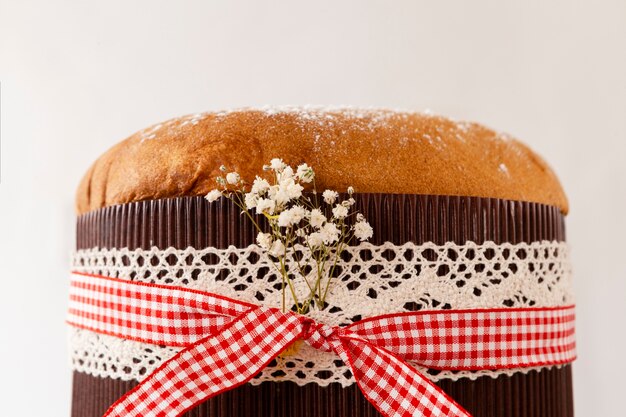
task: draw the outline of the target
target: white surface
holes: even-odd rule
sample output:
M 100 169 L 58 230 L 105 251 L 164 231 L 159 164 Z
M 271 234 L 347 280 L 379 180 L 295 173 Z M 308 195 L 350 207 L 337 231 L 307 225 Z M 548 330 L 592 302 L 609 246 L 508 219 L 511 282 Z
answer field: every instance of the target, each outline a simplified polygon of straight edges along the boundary
M 203 110 L 267 104 L 344 104 L 422 109 L 481 122 L 517 136 L 539 151 L 557 171 L 570 197 L 572 210 L 567 222 L 573 252 L 578 306 L 579 359 L 574 367 L 577 416 L 615 415 L 623 395 L 624 359 L 626 304 L 626 269 L 621 245 L 626 233 L 626 142 L 626 3 L 622 1 L 572 2 L 451 2 L 385 1 L 241 2 L 188 3 L 173 10 L 168 2 L 37 2 L 0 0 L 0 78 L 2 85 L 2 181 L 0 185 L 0 338 L 2 415 L 66 416 L 69 411 L 70 387 L 64 323 L 68 258 L 73 242 L 73 194 L 78 181 L 91 162 L 108 147 L 138 129 L 170 117 Z

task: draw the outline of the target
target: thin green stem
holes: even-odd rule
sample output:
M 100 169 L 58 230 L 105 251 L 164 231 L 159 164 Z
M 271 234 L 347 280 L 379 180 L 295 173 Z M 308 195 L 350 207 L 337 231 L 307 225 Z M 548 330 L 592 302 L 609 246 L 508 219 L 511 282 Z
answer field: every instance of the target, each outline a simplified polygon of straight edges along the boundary
M 283 277 L 283 301 L 285 298 L 284 292 L 285 288 L 284 282 L 286 281 L 289 288 L 292 296 L 297 308 L 297 309 L 299 313 L 300 305 L 298 299 L 296 295 L 292 280 L 287 276 L 287 272 L 285 266 L 284 258 L 283 256 L 280 260 Z M 283 312 L 285 312 L 284 305 L 283 306 Z
M 296 294 L 294 284 L 293 286 L 293 281 L 289 276 L 287 272 L 285 264 L 284 259 L 286 259 L 286 255 L 284 255 L 282 265 L 283 273 L 286 278 L 288 284 L 293 298 L 297 308 L 298 312 L 300 312 L 300 304 Z M 292 248 L 293 252 L 293 246 L 292 237 L 293 229 L 294 228 L 290 227 L 286 235 L 284 243 L 285 247 L 285 254 L 288 248 Z
M 315 206 L 318 207 L 319 207 L 318 199 L 317 194 L 316 184 L 315 181 L 315 177 L 313 177 L 312 181 L 314 194 Z
M 316 278 L 316 287 L 311 287 L 310 283 L 306 277 L 306 273 L 298 261 L 298 265 L 300 269 L 300 272 L 304 279 L 309 289 L 309 295 L 304 303 L 303 311 L 308 311 L 311 303 L 315 298 L 315 292 L 317 287 L 318 281 Z M 314 252 L 310 245 L 308 241 L 305 240 L 306 247 L 309 252 L 309 259 L 314 259 Z M 310 263 L 307 263 L 307 266 L 310 266 Z M 318 275 L 319 278 L 319 272 Z
M 263 231 L 256 221 L 254 219 L 245 205 L 245 204 L 241 198 L 240 194 L 242 194 L 238 192 L 233 193 L 237 196 L 238 200 L 237 202 L 235 199 L 228 196 L 226 197 L 230 200 L 249 218 L 257 230 L 259 232 L 263 232 Z
M 306 284 L 309 289 L 309 291 L 312 291 L 312 288 L 306 276 L 306 273 L 304 269 L 301 264 L 300 260 L 298 258 L 294 258 L 296 259 L 296 264 L 297 264 L 300 275 L 302 276 Z M 295 254 L 295 249 L 294 252 Z
M 322 307 L 324 305 L 325 299 L 327 295 L 334 272 L 339 259 L 341 258 L 341 255 L 346 246 L 348 246 L 352 239 L 352 235 L 348 240 L 344 242 L 345 234 L 342 233 L 342 239 L 336 250 L 334 263 L 329 273 L 326 285 L 323 296 L 321 300 Z

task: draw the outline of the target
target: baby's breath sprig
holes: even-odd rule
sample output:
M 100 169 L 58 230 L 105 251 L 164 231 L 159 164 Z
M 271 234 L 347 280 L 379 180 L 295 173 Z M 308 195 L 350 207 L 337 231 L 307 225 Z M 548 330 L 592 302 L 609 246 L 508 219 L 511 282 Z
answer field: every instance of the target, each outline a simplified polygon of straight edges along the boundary
M 345 248 L 356 240 L 365 241 L 372 237 L 374 231 L 362 214 L 353 212 L 355 201 L 353 197 L 354 189 L 348 186 L 348 198 L 341 201 L 339 192 L 325 189 L 319 202 L 315 186 L 315 173 L 312 167 L 302 163 L 295 169 L 284 163 L 282 159 L 274 158 L 262 169 L 270 174 L 270 180 L 257 176 L 249 188 L 237 172 L 230 171 L 224 166 L 220 167 L 221 174 L 216 179 L 219 188 L 211 191 L 204 197 L 211 203 L 222 197 L 228 198 L 251 220 L 258 232 L 256 240 L 258 246 L 267 251 L 282 279 L 282 311 L 286 309 L 286 290 L 290 292 L 297 312 L 303 314 L 315 306 L 320 309 L 325 308 L 325 301 L 342 252 Z M 302 300 L 298 299 L 294 283 L 296 279 L 303 279 L 310 293 Z M 267 219 L 269 230 L 264 230 L 251 214 L 253 210 Z M 305 186 L 311 187 L 314 199 L 303 195 Z M 349 226 L 346 220 L 355 216 L 355 223 Z M 301 250 L 307 250 L 311 256 L 302 256 Z

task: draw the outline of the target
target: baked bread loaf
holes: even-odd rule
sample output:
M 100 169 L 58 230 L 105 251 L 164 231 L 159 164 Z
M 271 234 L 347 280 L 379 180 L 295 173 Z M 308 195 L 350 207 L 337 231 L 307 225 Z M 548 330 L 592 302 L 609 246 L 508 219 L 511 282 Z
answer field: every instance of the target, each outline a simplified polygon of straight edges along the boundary
M 358 192 L 382 193 L 458 195 L 529 201 L 556 206 L 565 214 L 568 210 L 567 198 L 555 174 L 540 157 L 519 141 L 474 123 L 456 122 L 443 117 L 419 113 L 378 110 L 289 108 L 277 110 L 256 110 L 246 109 L 226 112 L 198 114 L 170 120 L 138 132 L 111 148 L 94 163 L 83 178 L 77 191 L 76 206 L 79 214 L 107 206 L 144 200 L 205 194 L 216 186 L 215 181 L 221 165 L 237 171 L 249 182 L 262 173 L 258 168 L 272 158 L 279 157 L 292 166 L 304 162 L 315 168 L 317 189 L 331 188 L 341 191 L 352 185 Z

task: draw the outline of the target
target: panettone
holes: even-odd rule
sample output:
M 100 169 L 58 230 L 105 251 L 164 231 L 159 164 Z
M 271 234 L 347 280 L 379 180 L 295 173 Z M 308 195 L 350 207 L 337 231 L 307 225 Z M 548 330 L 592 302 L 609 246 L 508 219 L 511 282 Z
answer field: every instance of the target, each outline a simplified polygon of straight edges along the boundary
M 191 115 L 152 126 L 129 137 L 98 158 L 81 181 L 77 194 L 77 243 L 71 266 L 76 277 L 100 277 L 162 288 L 181 288 L 212 293 L 250 304 L 277 308 L 285 300 L 285 283 L 257 239 L 258 213 L 248 217 L 226 197 L 210 203 L 204 196 L 221 185 L 215 179 L 236 170 L 246 184 L 271 174 L 262 167 L 275 157 L 294 167 L 306 162 L 315 171 L 315 190 L 336 189 L 370 223 L 373 235 L 367 242 L 352 242 L 338 258 L 338 266 L 325 307 L 304 312 L 317 322 L 339 329 L 376 316 L 483 309 L 498 312 L 568 309 L 573 303 L 564 218 L 568 210 L 567 199 L 555 174 L 541 158 L 520 142 L 475 123 L 459 122 L 427 114 L 386 110 L 285 108 L 260 110 L 247 109 Z M 299 343 L 276 357 L 249 382 L 186 408 L 187 417 L 379 417 L 380 408 L 371 404 L 362 394 L 349 365 L 332 352 L 317 349 L 310 343 Z M 573 344 L 573 327 L 568 339 L 567 360 L 484 369 L 442 369 L 408 362 L 475 417 L 573 417 L 571 363 Z M 181 346 L 156 343 L 78 325 L 70 330 L 71 360 L 74 373 L 72 416 L 97 417 L 180 352 Z M 307 290 L 303 282 L 295 282 L 295 292 Z M 87 308 L 84 318 L 91 321 L 94 312 Z M 311 182 L 304 191 L 314 191 Z

